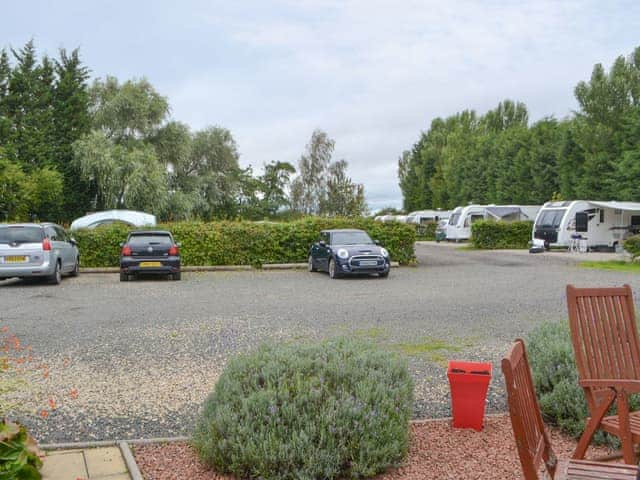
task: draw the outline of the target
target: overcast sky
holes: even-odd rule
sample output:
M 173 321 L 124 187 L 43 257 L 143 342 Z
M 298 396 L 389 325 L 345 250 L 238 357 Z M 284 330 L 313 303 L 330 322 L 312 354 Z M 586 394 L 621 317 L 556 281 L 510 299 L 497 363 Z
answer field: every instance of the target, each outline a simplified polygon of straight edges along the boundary
M 371 209 L 402 205 L 397 178 L 397 159 L 403 150 L 409 149 L 436 116 L 447 116 L 469 107 L 481 113 L 507 98 L 525 102 L 533 120 L 549 115 L 565 118 L 576 106 L 572 91 L 577 82 L 588 78 L 595 63 L 602 62 L 607 68 L 619 54 L 628 55 L 640 42 L 640 1 L 502 0 L 396 1 L 358 0 L 206 1 L 190 0 L 120 1 L 23 0 L 4 3 L 0 20 L 0 46 L 20 47 L 32 37 L 40 53 L 56 56 L 58 47 L 79 48 L 94 77 L 113 75 L 121 79 L 147 77 L 160 93 L 169 98 L 172 118 L 198 129 L 212 124 L 230 128 L 240 148 L 242 165 L 259 166 L 274 159 L 296 164 L 315 127 L 323 129 L 336 141 L 335 159 L 346 158 L 353 181 L 363 183 Z

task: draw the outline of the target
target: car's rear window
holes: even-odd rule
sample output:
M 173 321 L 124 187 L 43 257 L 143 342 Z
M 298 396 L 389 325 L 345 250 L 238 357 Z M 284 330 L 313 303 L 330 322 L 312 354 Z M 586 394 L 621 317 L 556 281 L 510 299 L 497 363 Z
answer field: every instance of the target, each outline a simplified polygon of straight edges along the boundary
M 0 243 L 40 243 L 43 239 L 43 229 L 36 226 L 0 226 Z
M 132 246 L 136 246 L 153 244 L 158 245 L 172 245 L 171 237 L 167 235 L 154 235 L 134 235 L 130 237 L 128 243 Z

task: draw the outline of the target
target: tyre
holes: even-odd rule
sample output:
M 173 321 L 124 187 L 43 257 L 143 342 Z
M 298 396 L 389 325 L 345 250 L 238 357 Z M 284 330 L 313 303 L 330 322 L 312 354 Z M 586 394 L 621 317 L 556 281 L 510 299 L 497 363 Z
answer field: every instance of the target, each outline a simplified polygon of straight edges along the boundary
M 382 278 L 387 278 L 389 276 L 389 272 L 387 271 L 388 272 L 379 273 L 379 277 Z
M 60 284 L 62 278 L 60 262 L 58 260 L 55 265 L 55 269 L 53 273 L 48 277 L 48 283 L 53 284 L 51 285 L 56 285 Z
M 130 280 L 130 278 L 128 274 L 123 272 L 120 272 L 120 280 L 121 282 L 125 282 Z
M 328 267 L 329 275 L 331 279 L 336 279 L 340 277 L 340 275 L 337 270 L 336 263 L 332 258 L 331 260 L 330 258 Z
M 307 270 L 310 272 L 316 272 L 317 270 L 314 265 L 313 262 L 313 257 L 310 255 L 309 254 L 308 261 Z
M 180 281 L 181 279 L 181 272 L 176 272 L 171 275 L 171 279 L 174 281 Z
M 76 260 L 76 262 L 74 268 L 70 274 L 70 276 L 75 277 L 77 277 L 79 274 L 80 273 L 79 268 L 79 262 L 80 264 L 79 256 Z

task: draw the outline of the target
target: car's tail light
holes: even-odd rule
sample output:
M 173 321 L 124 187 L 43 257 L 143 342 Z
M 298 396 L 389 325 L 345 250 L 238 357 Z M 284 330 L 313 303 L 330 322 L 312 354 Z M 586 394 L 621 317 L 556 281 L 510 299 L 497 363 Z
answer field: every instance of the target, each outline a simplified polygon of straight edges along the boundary
M 49 239 L 47 238 L 45 238 L 42 243 L 43 252 L 44 251 L 50 251 L 51 249 L 51 244 Z
M 121 251 L 121 255 L 124 256 L 131 256 L 132 252 L 131 247 L 127 245 L 124 245 Z
M 170 256 L 175 256 L 179 255 L 179 247 L 178 249 L 177 245 L 172 245 L 169 250 L 169 252 L 168 252 Z

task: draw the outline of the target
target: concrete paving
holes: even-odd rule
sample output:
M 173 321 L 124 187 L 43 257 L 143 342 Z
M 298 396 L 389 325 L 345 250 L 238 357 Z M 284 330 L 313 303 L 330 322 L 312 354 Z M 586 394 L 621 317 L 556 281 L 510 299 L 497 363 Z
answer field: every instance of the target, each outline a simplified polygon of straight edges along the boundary
M 115 447 L 105 447 L 69 450 L 49 451 L 43 461 L 42 476 L 43 480 L 131 480 L 129 473 L 120 449 Z

